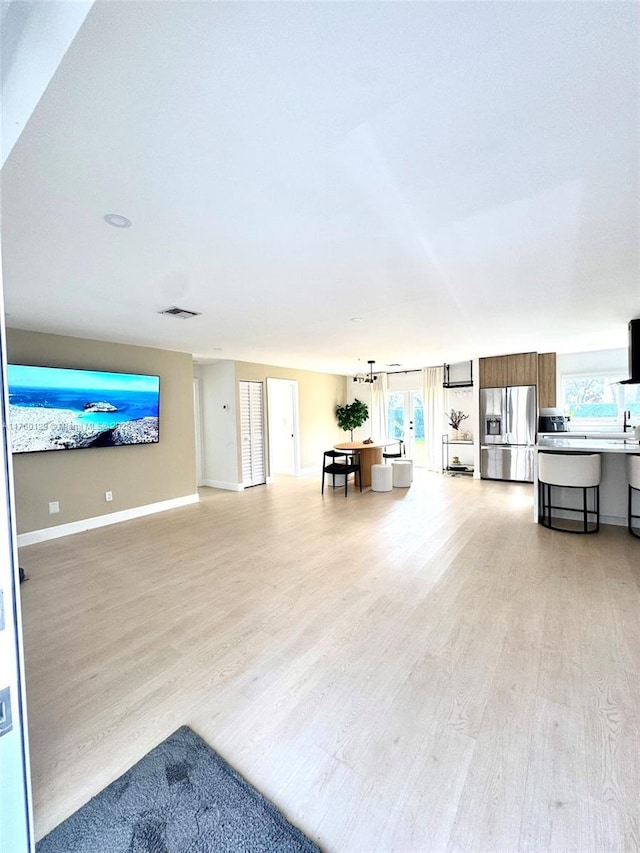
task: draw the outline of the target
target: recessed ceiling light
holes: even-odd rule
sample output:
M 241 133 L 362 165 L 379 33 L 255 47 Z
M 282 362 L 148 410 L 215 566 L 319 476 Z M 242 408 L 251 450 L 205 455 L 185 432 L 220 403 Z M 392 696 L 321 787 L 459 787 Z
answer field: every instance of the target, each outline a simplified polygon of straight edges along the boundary
M 132 223 L 128 218 L 122 215 L 110 213 L 111 214 L 105 214 L 103 218 L 106 223 L 114 227 L 119 228 L 127 228 L 131 227 Z
M 351 322 L 358 323 L 358 322 L 362 322 L 362 318 L 360 317 L 354 317 L 350 318 Z

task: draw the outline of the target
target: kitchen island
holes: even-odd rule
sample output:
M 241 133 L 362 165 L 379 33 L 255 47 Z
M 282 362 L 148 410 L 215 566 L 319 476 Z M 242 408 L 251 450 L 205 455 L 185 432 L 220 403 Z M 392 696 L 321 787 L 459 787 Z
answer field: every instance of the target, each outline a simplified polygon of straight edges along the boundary
M 640 442 L 635 439 L 612 438 L 605 435 L 597 438 L 569 438 L 565 432 L 561 437 L 544 436 L 540 438 L 536 446 L 538 451 L 553 451 L 565 453 L 600 453 L 602 457 L 602 477 L 600 485 L 600 523 L 626 526 L 628 493 L 626 471 L 626 456 L 633 454 L 640 455 Z M 575 506 L 575 490 L 567 489 L 559 489 L 558 502 L 570 506 Z M 534 521 L 538 522 L 538 468 L 536 455 L 534 490 Z M 558 516 L 562 517 L 562 512 L 557 511 Z

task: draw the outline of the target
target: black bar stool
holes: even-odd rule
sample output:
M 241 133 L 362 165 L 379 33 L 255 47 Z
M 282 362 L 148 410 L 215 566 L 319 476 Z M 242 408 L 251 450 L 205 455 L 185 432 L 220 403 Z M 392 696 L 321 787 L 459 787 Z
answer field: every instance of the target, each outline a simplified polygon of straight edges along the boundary
M 538 455 L 539 505 L 538 520 L 541 525 L 556 531 L 585 534 L 599 532 L 599 485 L 601 481 L 601 454 L 564 453 L 540 451 Z M 552 492 L 554 488 L 580 489 L 582 493 L 582 506 L 577 508 L 552 504 Z M 582 516 L 582 529 L 554 525 L 553 521 L 559 517 L 552 514 L 553 509 L 569 513 L 575 513 Z M 588 490 L 593 490 L 592 510 L 588 508 Z M 595 524 L 592 522 L 595 515 Z
M 628 529 L 633 537 L 640 539 L 640 527 L 634 529 L 632 525 L 632 519 L 640 519 L 640 514 L 632 514 L 632 506 L 633 492 L 637 490 L 640 494 L 640 455 L 631 455 L 627 457 L 628 500 Z

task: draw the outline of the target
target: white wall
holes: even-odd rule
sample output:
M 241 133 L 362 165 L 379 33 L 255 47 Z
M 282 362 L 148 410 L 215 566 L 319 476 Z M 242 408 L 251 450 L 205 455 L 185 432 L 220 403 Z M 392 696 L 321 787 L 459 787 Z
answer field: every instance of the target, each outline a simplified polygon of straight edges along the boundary
M 556 368 L 558 393 L 561 389 L 561 380 L 562 374 L 568 374 L 593 371 L 597 372 L 613 370 L 620 370 L 626 374 L 628 370 L 628 349 L 623 348 L 606 350 L 560 354 L 556 355 Z M 557 398 L 560 399 L 560 393 Z
M 37 3 L 18 3 L 5 0 L 2 5 L 2 86 L 3 116 L 1 142 L 3 165 L 91 8 L 94 0 L 75 0 L 71 2 L 60 0 L 49 0 Z
M 238 455 L 236 419 L 235 366 L 234 361 L 221 361 L 211 365 L 195 366 L 194 374 L 200 379 L 204 470 L 204 485 L 224 489 L 241 490 L 241 479 L 238 467 Z

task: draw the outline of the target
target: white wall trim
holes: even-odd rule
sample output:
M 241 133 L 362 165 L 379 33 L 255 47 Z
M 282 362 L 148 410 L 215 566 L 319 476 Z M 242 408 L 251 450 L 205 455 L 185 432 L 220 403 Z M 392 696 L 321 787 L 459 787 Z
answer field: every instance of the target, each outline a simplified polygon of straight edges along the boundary
M 208 487 L 234 491 L 243 491 L 244 488 L 243 484 L 239 483 L 230 482 L 215 480 L 205 479 L 201 485 Z
M 192 504 L 199 502 L 199 495 L 195 493 L 190 495 L 141 506 L 100 516 L 84 519 L 78 521 L 25 533 L 17 535 L 17 541 L 18 547 L 29 545 L 101 527 Z

